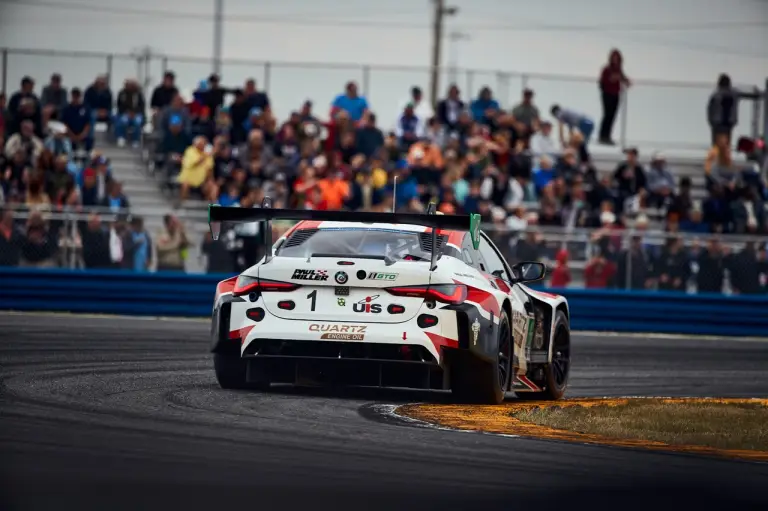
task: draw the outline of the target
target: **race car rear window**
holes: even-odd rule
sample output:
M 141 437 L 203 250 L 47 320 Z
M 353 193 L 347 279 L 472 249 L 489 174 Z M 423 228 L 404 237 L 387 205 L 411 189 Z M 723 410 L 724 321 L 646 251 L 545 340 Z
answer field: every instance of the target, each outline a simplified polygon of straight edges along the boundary
M 389 229 L 353 228 L 325 228 L 306 230 L 311 232 L 304 233 L 300 230 L 295 232 L 278 250 L 276 255 L 284 257 L 306 257 L 316 254 L 346 256 L 350 257 L 355 255 L 372 256 L 384 256 L 397 260 L 429 260 L 431 253 L 431 237 L 423 233 Z M 439 236 L 438 248 L 445 246 L 446 236 Z

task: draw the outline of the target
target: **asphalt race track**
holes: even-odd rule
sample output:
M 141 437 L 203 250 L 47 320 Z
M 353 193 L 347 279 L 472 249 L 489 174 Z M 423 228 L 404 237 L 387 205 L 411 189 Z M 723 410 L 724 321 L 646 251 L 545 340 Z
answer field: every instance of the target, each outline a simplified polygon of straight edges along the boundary
M 763 464 L 421 428 L 370 418 L 370 404 L 446 400 L 446 394 L 390 390 L 355 389 L 344 391 L 282 387 L 270 393 L 223 391 L 217 386 L 208 353 L 208 326 L 205 322 L 34 315 L 0 315 L 0 509 L 174 509 L 328 509 L 420 509 L 523 509 L 655 509 L 768 509 L 768 464 Z M 768 396 L 768 342 L 594 337 L 576 334 L 570 396 Z

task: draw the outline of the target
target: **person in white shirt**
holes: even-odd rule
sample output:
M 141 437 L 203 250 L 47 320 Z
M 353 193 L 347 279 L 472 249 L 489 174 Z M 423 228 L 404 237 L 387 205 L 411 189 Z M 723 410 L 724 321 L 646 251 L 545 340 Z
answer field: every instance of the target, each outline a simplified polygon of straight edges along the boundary
M 530 150 L 534 159 L 534 165 L 538 165 L 539 158 L 543 156 L 547 156 L 554 159 L 562 152 L 562 148 L 558 140 L 552 136 L 552 123 L 548 121 L 543 121 L 540 126 L 541 129 L 532 136 L 530 143 Z
M 424 99 L 422 89 L 415 85 L 411 90 L 411 98 L 401 103 L 399 111 L 402 113 L 409 104 L 413 105 L 413 109 L 416 116 L 425 124 L 435 115 L 432 107 L 427 100 Z

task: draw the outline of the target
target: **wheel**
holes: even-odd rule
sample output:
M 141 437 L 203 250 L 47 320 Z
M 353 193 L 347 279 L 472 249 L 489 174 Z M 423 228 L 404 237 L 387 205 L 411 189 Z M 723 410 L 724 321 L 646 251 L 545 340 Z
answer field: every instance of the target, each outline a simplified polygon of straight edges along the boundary
M 499 404 L 503 402 L 510 381 L 512 353 L 512 339 L 509 319 L 506 312 L 502 312 L 499 319 L 497 346 L 496 354 L 492 362 L 472 358 L 456 361 L 451 369 L 451 389 L 454 396 L 461 401 L 483 404 Z
M 564 312 L 559 310 L 556 314 L 554 325 L 554 331 L 552 355 L 552 361 L 544 367 L 544 373 L 546 390 L 539 392 L 522 392 L 515 395 L 522 400 L 557 400 L 562 398 L 567 388 L 571 360 L 570 345 L 570 331 L 568 321 Z
M 267 390 L 270 386 L 269 381 L 248 382 L 246 377 L 247 375 L 247 363 L 238 355 L 231 355 L 214 353 L 214 367 L 217 380 L 221 388 L 226 389 L 248 389 Z

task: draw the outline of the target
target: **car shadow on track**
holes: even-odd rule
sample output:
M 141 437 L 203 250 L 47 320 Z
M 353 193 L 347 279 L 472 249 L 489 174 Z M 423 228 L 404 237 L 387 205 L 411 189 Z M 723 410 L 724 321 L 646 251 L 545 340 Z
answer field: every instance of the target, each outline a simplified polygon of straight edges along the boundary
M 446 391 L 409 389 L 405 388 L 339 386 L 311 386 L 273 385 L 267 393 L 275 395 L 310 397 L 350 400 L 365 402 L 384 402 L 394 404 L 401 404 L 417 402 L 444 403 L 450 403 L 454 401 L 450 392 Z

